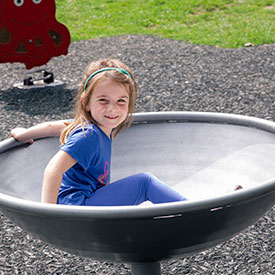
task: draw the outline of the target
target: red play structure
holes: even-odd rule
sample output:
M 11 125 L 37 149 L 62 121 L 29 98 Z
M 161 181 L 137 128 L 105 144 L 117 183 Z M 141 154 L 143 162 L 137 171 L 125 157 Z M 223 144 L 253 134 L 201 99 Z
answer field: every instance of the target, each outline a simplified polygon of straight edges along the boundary
M 56 8 L 54 0 L 0 0 L 0 63 L 12 62 L 20 62 L 25 64 L 27 69 L 30 69 L 36 66 L 40 66 L 45 64 L 53 57 L 67 54 L 70 41 L 70 34 L 67 28 L 56 20 L 55 15 L 55 10 Z

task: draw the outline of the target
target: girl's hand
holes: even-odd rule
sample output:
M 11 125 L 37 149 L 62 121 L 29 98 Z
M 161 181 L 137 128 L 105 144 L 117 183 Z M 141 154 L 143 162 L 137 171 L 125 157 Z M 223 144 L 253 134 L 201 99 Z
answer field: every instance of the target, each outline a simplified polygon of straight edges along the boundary
M 15 138 L 16 140 L 24 143 L 28 143 L 32 144 L 36 138 L 37 139 L 41 138 L 59 136 L 64 128 L 68 125 L 68 121 L 64 120 L 58 120 L 60 121 L 55 121 L 45 122 L 35 125 L 29 128 L 23 128 L 19 127 L 12 130 L 10 136 Z
M 33 144 L 34 140 L 28 136 L 27 131 L 27 129 L 26 128 L 22 128 L 18 127 L 19 128 L 16 128 L 12 130 L 11 131 L 10 136 L 14 138 L 18 141 L 25 143 Z

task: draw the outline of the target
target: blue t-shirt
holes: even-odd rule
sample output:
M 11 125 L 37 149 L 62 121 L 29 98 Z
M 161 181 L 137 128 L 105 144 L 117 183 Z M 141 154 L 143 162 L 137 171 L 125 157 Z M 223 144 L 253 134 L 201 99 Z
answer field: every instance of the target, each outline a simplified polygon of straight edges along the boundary
M 67 171 L 63 175 L 62 181 L 58 196 L 58 203 L 61 204 L 80 205 L 84 205 L 85 199 L 90 197 L 94 191 L 110 182 L 110 173 L 111 151 L 112 140 L 95 124 L 89 124 L 84 126 L 84 130 L 80 127 L 75 130 L 67 139 L 66 143 L 60 148 L 77 161 L 77 163 Z

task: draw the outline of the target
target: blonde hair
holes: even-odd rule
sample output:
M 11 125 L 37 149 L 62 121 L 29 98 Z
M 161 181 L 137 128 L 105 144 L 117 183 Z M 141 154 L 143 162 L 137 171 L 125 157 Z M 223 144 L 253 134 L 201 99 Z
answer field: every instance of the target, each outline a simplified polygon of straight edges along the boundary
M 86 106 L 92 96 L 95 85 L 103 78 L 108 78 L 118 83 L 123 85 L 129 93 L 129 98 L 128 115 L 126 119 L 113 131 L 113 138 L 124 128 L 128 128 L 132 122 L 132 115 L 134 111 L 134 105 L 137 95 L 137 89 L 136 82 L 133 75 L 131 71 L 125 64 L 118 60 L 114 59 L 103 59 L 91 63 L 86 69 L 82 82 L 78 90 L 75 107 L 75 115 L 74 120 L 65 127 L 60 136 L 60 141 L 62 145 L 65 144 L 67 138 L 79 125 L 83 128 L 86 124 L 92 123 L 97 124 L 90 112 L 86 110 Z M 85 83 L 89 77 L 95 72 L 105 68 L 111 68 L 124 69 L 129 73 L 131 77 L 128 76 L 128 75 L 115 70 L 110 70 L 101 72 L 92 77 L 86 84 L 85 90 L 84 92 L 84 87 Z

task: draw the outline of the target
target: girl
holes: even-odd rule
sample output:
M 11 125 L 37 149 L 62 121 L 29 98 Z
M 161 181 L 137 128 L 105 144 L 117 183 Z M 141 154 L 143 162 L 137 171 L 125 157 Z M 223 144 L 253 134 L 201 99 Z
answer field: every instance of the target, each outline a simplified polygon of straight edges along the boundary
M 16 128 L 10 134 L 18 140 L 32 143 L 34 138 L 39 138 L 49 136 L 58 136 L 61 132 L 60 139 L 61 145 L 60 149 L 47 165 L 44 174 L 42 193 L 42 202 L 77 205 L 109 206 L 130 205 L 136 205 L 148 200 L 154 203 L 163 203 L 187 200 L 187 199 L 149 173 L 141 173 L 122 179 L 110 184 L 110 168 L 112 139 L 120 132 L 122 128 L 129 127 L 134 109 L 134 103 L 137 96 L 136 82 L 130 69 L 124 64 L 117 60 L 104 59 L 90 64 L 86 71 L 76 99 L 76 112 L 73 122 L 61 121 L 42 123 L 28 129 Z

